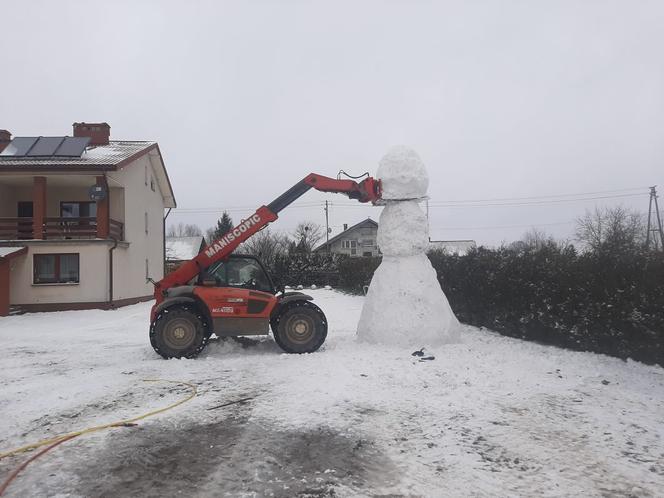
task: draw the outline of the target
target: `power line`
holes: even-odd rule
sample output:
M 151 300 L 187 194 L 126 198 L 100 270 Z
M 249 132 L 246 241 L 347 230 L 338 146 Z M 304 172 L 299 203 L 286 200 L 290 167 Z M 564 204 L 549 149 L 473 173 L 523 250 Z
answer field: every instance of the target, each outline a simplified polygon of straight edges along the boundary
M 434 201 L 429 203 L 429 208 L 455 208 L 453 209 L 466 208 L 512 206 L 520 206 L 543 205 L 580 202 L 595 200 L 635 197 L 640 197 L 645 194 L 641 193 L 625 194 L 577 198 L 563 199 L 551 199 L 527 202 L 502 202 L 488 203 L 462 204 L 458 203 L 452 204 L 445 201 Z M 332 203 L 333 206 L 341 207 L 345 208 L 362 207 L 355 204 L 347 203 Z
M 230 212 L 242 212 L 255 211 L 258 206 L 254 205 L 248 206 L 222 207 L 204 207 L 178 208 L 173 210 L 171 214 L 219 214 L 225 211 Z M 289 208 L 314 208 L 319 207 L 323 204 L 320 202 L 311 202 L 309 203 L 292 204 Z
M 638 193 L 614 195 L 565 199 L 553 199 L 525 202 L 506 202 L 467 204 L 448 204 L 444 202 L 437 204 L 430 204 L 430 207 L 466 208 L 467 207 L 486 207 L 509 206 L 517 206 L 540 205 L 582 202 L 592 200 L 612 199 L 616 198 L 639 197 L 643 197 L 643 192 Z
M 454 200 L 444 201 L 450 203 L 483 202 L 506 201 L 514 201 L 536 199 L 541 199 L 565 197 L 575 197 L 593 195 L 616 193 L 621 193 L 633 191 L 644 191 L 649 187 L 635 187 L 633 188 L 620 189 L 612 190 L 608 190 L 589 192 L 574 193 L 558 194 L 542 195 L 523 197 L 497 198 L 466 200 Z
M 568 220 L 568 221 L 548 223 L 534 223 L 518 225 L 506 225 L 498 226 L 494 225 L 490 226 L 470 227 L 435 227 L 436 230 L 476 230 L 499 229 L 520 228 L 549 226 L 566 225 L 577 222 L 575 220 Z
M 557 194 L 522 197 L 479 199 L 436 201 L 431 199 L 428 207 L 433 208 L 445 207 L 450 208 L 483 207 L 518 206 L 539 205 L 580 202 L 595 200 L 636 197 L 641 196 L 647 187 L 634 187 L 634 188 L 577 193 Z M 245 205 L 247 206 L 209 207 L 198 207 L 178 208 L 173 210 L 173 214 L 198 214 L 247 211 L 256 209 L 256 205 Z M 311 201 L 307 202 L 295 203 L 289 207 L 304 209 L 324 206 L 325 201 Z M 344 208 L 363 208 L 371 206 L 354 203 L 329 201 L 329 206 Z M 614 195 L 598 195 L 600 194 L 616 194 Z

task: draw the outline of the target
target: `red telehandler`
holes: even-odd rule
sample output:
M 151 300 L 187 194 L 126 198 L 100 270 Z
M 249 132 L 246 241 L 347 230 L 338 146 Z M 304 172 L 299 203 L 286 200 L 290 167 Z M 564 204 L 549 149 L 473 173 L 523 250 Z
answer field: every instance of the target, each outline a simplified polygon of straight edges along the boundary
M 266 335 L 270 326 L 276 342 L 285 351 L 291 353 L 315 352 L 324 342 L 327 334 L 327 320 L 321 309 L 311 302 L 312 297 L 299 292 L 278 291 L 260 261 L 253 256 L 233 255 L 233 251 L 243 242 L 278 218 L 278 213 L 312 188 L 325 192 L 342 193 L 361 202 L 378 202 L 381 197 L 381 182 L 369 176 L 359 183 L 350 179 L 335 179 L 311 173 L 266 206 L 262 206 L 251 216 L 202 250 L 197 256 L 154 284 L 156 302 L 151 311 L 150 341 L 155 351 L 165 358 L 194 358 L 205 348 L 213 332 L 219 337 L 231 337 L 251 335 Z

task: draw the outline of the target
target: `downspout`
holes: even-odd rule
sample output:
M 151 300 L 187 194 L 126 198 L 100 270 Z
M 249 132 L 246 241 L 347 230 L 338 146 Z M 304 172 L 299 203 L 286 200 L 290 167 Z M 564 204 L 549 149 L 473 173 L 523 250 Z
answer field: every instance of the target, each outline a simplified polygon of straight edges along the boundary
M 168 208 L 168 210 L 166 214 L 163 219 L 163 231 L 162 235 L 163 241 L 163 276 L 166 276 L 167 272 L 166 255 L 166 220 L 170 213 L 172 209 L 173 208 Z
M 108 187 L 108 178 L 107 172 L 104 172 L 104 178 L 106 185 L 108 204 L 108 222 L 109 236 L 113 241 L 113 246 L 109 248 L 109 299 L 108 304 L 109 308 L 113 308 L 113 293 L 114 289 L 113 266 L 113 251 L 117 248 L 118 244 L 118 240 L 114 237 L 110 236 L 110 187 Z M 110 179 L 115 181 L 113 178 Z
M 109 250 L 109 303 L 109 308 L 113 308 L 113 282 L 114 284 L 113 275 L 113 252 L 116 248 L 118 244 L 118 240 L 116 238 L 112 238 L 113 242 L 113 246 Z

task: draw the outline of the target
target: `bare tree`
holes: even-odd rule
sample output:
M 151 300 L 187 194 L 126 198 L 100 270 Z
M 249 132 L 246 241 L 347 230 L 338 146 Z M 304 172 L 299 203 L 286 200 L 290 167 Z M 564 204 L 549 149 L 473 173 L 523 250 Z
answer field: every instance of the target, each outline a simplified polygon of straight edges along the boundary
M 521 239 L 513 242 L 508 245 L 509 248 L 520 251 L 533 250 L 538 250 L 550 244 L 556 244 L 555 239 L 544 231 L 535 227 L 533 227 L 524 233 Z
M 209 244 L 215 240 L 215 227 L 209 227 L 205 232 L 205 239 L 207 244 Z
M 311 221 L 306 221 L 298 224 L 293 234 L 295 241 L 297 250 L 301 252 L 311 252 L 323 237 L 324 232 L 321 226 Z
M 607 250 L 611 251 L 630 250 L 636 249 L 643 245 L 645 238 L 645 228 L 642 215 L 638 212 L 621 206 L 607 208 L 597 208 L 593 211 L 586 211 L 585 215 L 577 220 L 576 238 L 588 248 L 593 251 Z
M 166 236 L 173 237 L 199 236 L 203 235 L 202 230 L 197 225 L 193 224 L 185 224 L 181 222 L 176 225 L 171 225 Z
M 260 231 L 241 244 L 238 249 L 239 252 L 256 256 L 269 268 L 273 268 L 276 258 L 287 253 L 289 244 L 289 238 L 285 235 L 274 233 L 267 228 Z
M 533 227 L 523 234 L 522 240 L 526 246 L 531 249 L 539 249 L 550 244 L 555 244 L 555 239 L 544 231 L 537 228 Z

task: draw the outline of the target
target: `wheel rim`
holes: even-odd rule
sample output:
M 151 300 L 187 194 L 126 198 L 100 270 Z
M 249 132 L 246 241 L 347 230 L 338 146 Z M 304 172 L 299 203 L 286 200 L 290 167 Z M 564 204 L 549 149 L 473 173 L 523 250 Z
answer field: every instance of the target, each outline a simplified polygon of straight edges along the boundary
M 305 344 L 310 340 L 314 333 L 315 328 L 313 320 L 309 317 L 304 315 L 295 315 L 290 317 L 286 325 L 286 333 L 289 340 L 294 343 L 301 344 Z
M 188 348 L 193 342 L 196 335 L 196 331 L 194 325 L 188 320 L 180 318 L 176 318 L 166 325 L 163 336 L 164 341 L 169 348 L 176 350 L 182 350 Z

